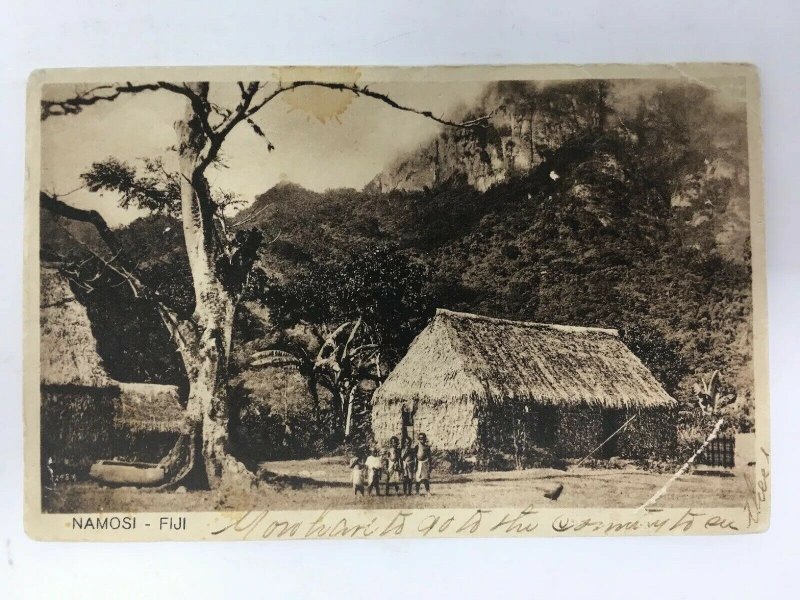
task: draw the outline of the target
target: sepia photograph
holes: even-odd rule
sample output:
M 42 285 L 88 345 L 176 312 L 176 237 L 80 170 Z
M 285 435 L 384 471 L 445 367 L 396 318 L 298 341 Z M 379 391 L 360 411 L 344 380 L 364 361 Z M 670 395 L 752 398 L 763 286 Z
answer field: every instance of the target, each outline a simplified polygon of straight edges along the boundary
M 152 514 L 160 536 L 183 529 L 193 513 L 232 514 L 204 534 L 261 529 L 264 511 L 377 514 L 516 509 L 523 517 L 555 510 L 574 534 L 690 532 L 680 521 L 697 508 L 726 533 L 763 530 L 768 522 L 769 447 L 758 82 L 754 67 L 706 64 L 641 67 L 286 68 L 59 70 L 34 73 L 29 85 L 29 179 L 26 209 L 26 461 L 29 517 L 60 515 L 70 536 L 98 529 L 142 529 L 133 516 Z M 609 509 L 632 515 L 616 520 L 561 516 Z M 656 527 L 646 516 L 672 509 L 676 520 Z M 519 521 L 490 535 L 535 533 Z M 323 537 L 328 531 L 311 516 L 304 527 Z

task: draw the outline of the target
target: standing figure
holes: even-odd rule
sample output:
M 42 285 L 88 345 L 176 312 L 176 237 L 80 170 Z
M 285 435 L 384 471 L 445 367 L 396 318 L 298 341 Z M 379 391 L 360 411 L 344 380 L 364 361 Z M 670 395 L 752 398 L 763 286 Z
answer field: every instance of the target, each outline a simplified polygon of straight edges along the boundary
M 390 444 L 387 453 L 387 471 L 386 494 L 388 497 L 391 483 L 394 483 L 395 492 L 399 495 L 399 482 L 402 478 L 403 474 L 401 459 L 401 451 L 399 439 L 394 435 L 390 440 Z
M 412 491 L 412 483 L 415 477 L 416 467 L 416 451 L 411 445 L 411 439 L 407 437 L 403 439 L 401 452 L 403 487 L 403 491 L 405 495 L 410 495 Z
M 383 462 L 383 460 L 380 455 L 377 445 L 374 445 L 371 449 L 370 453 L 367 458 L 365 463 L 367 470 L 367 494 L 370 495 L 374 489 L 377 496 L 380 496 L 380 484 Z
M 354 495 L 355 497 L 360 492 L 363 497 L 364 493 L 364 479 L 363 466 L 357 456 L 351 460 L 349 467 L 351 472 Z
M 428 445 L 426 434 L 420 433 L 418 437 L 419 441 L 416 451 L 416 459 L 417 463 L 416 472 L 416 491 L 418 495 L 420 491 L 420 484 L 424 485 L 427 494 L 430 494 L 431 447 Z

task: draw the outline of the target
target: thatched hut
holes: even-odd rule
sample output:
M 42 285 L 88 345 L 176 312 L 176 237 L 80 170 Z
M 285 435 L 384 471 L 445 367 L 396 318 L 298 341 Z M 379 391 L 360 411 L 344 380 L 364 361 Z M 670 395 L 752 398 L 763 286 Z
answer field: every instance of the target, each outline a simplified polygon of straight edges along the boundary
M 529 449 L 544 449 L 559 457 L 583 457 L 635 414 L 637 418 L 601 450 L 599 456 L 646 457 L 672 454 L 676 440 L 675 401 L 668 395 L 645 366 L 621 341 L 616 330 L 521 322 L 438 309 L 434 318 L 412 343 L 407 353 L 373 397 L 372 422 L 375 439 L 381 443 L 394 434 L 413 436 L 423 431 L 436 449 L 472 452 L 486 450 L 519 454 Z
M 76 298 L 66 277 L 51 265 L 43 265 L 41 272 L 40 315 L 40 367 L 42 467 L 82 475 L 96 459 L 116 457 L 131 460 L 158 460 L 173 446 L 184 424 L 177 386 L 137 383 L 122 383 L 111 378 L 103 365 L 86 308 Z

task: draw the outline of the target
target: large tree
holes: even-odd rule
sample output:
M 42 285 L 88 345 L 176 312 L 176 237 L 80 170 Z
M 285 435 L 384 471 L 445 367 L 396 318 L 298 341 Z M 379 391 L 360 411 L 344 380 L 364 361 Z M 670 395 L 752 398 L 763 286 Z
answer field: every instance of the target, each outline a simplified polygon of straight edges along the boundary
M 93 105 L 144 92 L 165 92 L 178 95 L 185 100 L 185 114 L 175 125 L 179 172 L 156 177 L 158 163 L 150 163 L 150 176 L 139 177 L 120 163 L 106 163 L 110 168 L 106 174 L 98 164 L 84 180 L 92 189 L 114 189 L 121 193 L 121 201 L 160 210 L 160 206 L 169 205 L 170 194 L 178 196 L 175 212 L 180 215 L 194 293 L 194 310 L 191 316 L 183 317 L 170 306 L 169 298 L 163 297 L 143 284 L 113 231 L 98 212 L 75 208 L 52 194 L 40 192 L 42 207 L 62 216 L 92 223 L 110 251 L 109 256 L 98 256 L 105 266 L 125 278 L 136 296 L 154 302 L 181 355 L 189 383 L 187 410 L 188 431 L 179 443 L 190 448 L 189 459 L 180 459 L 175 451 L 175 461 L 184 463 L 171 470 L 173 481 L 187 475 L 198 462 L 193 458 L 201 453 L 204 474 L 212 488 L 254 484 L 254 475 L 231 454 L 228 434 L 229 408 L 227 389 L 227 367 L 236 308 L 243 295 L 262 240 L 259 230 L 231 231 L 227 226 L 223 211 L 225 200 L 212 192 L 208 179 L 209 169 L 218 164 L 222 147 L 231 132 L 243 122 L 264 139 L 264 131 L 254 120 L 256 113 L 281 94 L 303 87 L 314 86 L 376 99 L 398 110 L 415 113 L 445 125 L 470 128 L 484 123 L 483 117 L 459 124 L 437 117 L 431 113 L 402 105 L 386 95 L 355 84 L 309 81 L 297 81 L 286 83 L 237 82 L 239 97 L 236 106 L 224 107 L 211 100 L 209 82 L 157 82 L 104 84 L 82 91 L 68 98 L 42 101 L 42 120 L 61 115 L 77 115 Z
M 401 357 L 432 311 L 429 300 L 424 292 L 425 269 L 392 243 L 368 248 L 347 258 L 312 265 L 308 272 L 299 274 L 284 284 L 269 282 L 259 286 L 255 295 L 269 310 L 277 333 L 267 342 L 271 348 L 264 356 L 263 365 L 281 364 L 287 357 L 274 351 L 284 351 L 293 357 L 294 363 L 308 381 L 312 397 L 317 398 L 316 385 L 322 385 L 331 395 L 334 433 L 348 438 L 354 428 L 354 412 L 359 384 L 369 381 L 379 384 Z

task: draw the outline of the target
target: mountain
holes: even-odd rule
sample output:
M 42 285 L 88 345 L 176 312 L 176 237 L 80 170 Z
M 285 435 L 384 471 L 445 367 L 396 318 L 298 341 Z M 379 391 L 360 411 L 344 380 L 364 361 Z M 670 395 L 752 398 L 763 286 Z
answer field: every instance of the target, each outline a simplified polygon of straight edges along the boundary
M 625 340 L 673 395 L 687 402 L 699 377 L 719 368 L 726 386 L 738 392 L 743 430 L 752 400 L 751 320 L 752 316 L 746 132 L 742 109 L 725 105 L 706 87 L 682 84 L 615 84 L 595 81 L 538 85 L 509 81 L 490 86 L 479 102 L 464 113 L 464 120 L 491 114 L 487 128 L 446 130 L 418 151 L 399 158 L 363 190 L 343 189 L 314 192 L 286 182 L 265 191 L 233 220 L 233 227 L 262 229 L 265 240 L 258 262 L 272 288 L 278 289 L 356 256 L 365 256 L 376 247 L 392 244 L 425 271 L 425 293 L 432 306 L 522 320 L 619 328 Z M 157 285 L 187 311 L 191 310 L 191 288 L 179 226 L 164 216 L 136 220 L 120 231 L 151 284 Z M 151 363 L 164 345 L 129 353 Z M 49 242 L 61 247 L 71 241 L 55 235 Z M 174 372 L 174 352 L 162 360 Z M 103 303 L 103 310 L 110 311 L 121 301 Z M 158 322 L 143 330 L 156 332 Z
M 687 400 L 700 374 L 719 369 L 744 400 L 752 394 L 752 369 L 749 345 L 751 311 L 747 153 L 744 114 L 721 104 L 711 91 L 691 84 L 656 85 L 640 90 L 595 81 L 542 86 L 508 81 L 490 86 L 478 105 L 465 113 L 464 119 L 491 113 L 488 127 L 475 130 L 449 129 L 413 154 L 404 155 L 362 190 L 311 192 L 293 184 L 282 184 L 264 192 L 242 216 L 249 226 L 258 226 L 277 241 L 263 250 L 262 264 L 279 279 L 301 277 L 312 268 L 336 262 L 375 246 L 392 242 L 427 269 L 427 293 L 437 306 L 504 317 L 544 322 L 621 328 L 669 390 Z
M 739 262 L 744 257 L 749 220 L 747 157 L 745 116 L 741 105 L 732 109 L 706 88 L 697 85 L 596 81 L 543 84 L 513 81 L 490 84 L 476 105 L 463 115 L 466 120 L 487 116 L 482 126 L 470 128 L 447 128 L 423 147 L 399 157 L 367 183 L 366 194 L 421 191 L 446 186 L 469 187 L 481 192 L 506 181 L 532 174 L 570 146 L 578 149 L 615 142 L 628 146 L 628 160 L 619 162 L 620 169 L 636 169 L 649 180 L 645 194 L 660 194 L 688 224 L 685 233 L 704 249 L 711 247 L 704 238 L 712 236 L 717 248 Z M 608 154 L 601 152 L 584 155 L 584 169 L 595 169 L 587 158 L 605 162 L 609 169 Z M 592 191 L 584 187 L 573 190 L 591 201 Z M 554 168 L 551 177 L 560 177 L 564 174 Z

